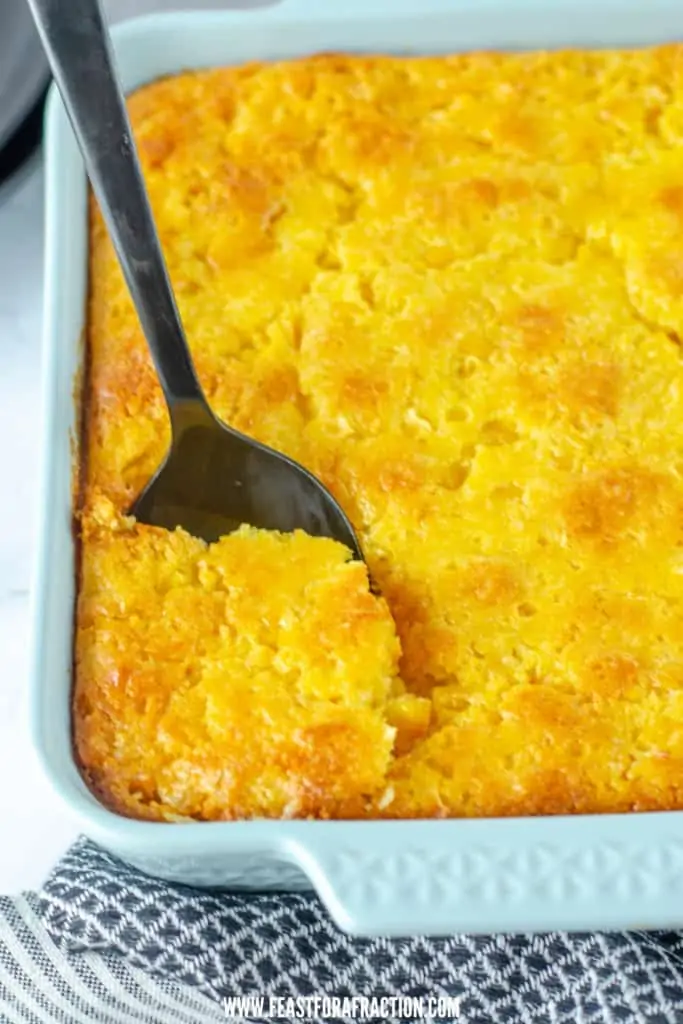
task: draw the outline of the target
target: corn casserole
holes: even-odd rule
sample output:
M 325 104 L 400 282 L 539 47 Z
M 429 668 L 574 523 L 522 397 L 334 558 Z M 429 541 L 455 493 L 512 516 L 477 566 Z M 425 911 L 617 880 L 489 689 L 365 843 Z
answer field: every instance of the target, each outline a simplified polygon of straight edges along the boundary
M 122 814 L 158 820 L 266 817 L 439 817 L 611 812 L 683 808 L 683 45 L 642 50 L 412 57 L 330 55 L 183 74 L 145 86 L 130 98 L 130 111 L 164 251 L 200 379 L 214 410 L 229 424 L 301 461 L 333 491 L 357 529 L 382 597 L 369 593 L 366 569 L 333 541 L 244 529 L 213 544 L 135 523 L 126 512 L 169 445 L 168 416 L 136 316 L 99 213 L 92 207 L 84 447 L 78 515 L 81 555 L 75 655 L 74 734 L 80 764 L 93 789 Z

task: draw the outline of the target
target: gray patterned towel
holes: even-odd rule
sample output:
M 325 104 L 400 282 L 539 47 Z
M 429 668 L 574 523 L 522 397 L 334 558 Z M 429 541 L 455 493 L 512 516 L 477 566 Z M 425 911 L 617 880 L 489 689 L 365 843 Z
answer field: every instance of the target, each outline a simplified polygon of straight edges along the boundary
M 86 840 L 79 841 L 58 865 L 41 893 L 0 901 L 0 1023 L 46 1024 L 204 1024 L 245 1018 L 234 998 L 254 996 L 251 1020 L 301 1019 L 301 997 L 319 997 L 320 1012 L 308 1020 L 406 1020 L 405 1015 L 389 1016 L 387 1007 L 399 1009 L 409 997 L 413 1020 L 420 1000 L 449 996 L 455 1011 L 435 1019 L 482 1024 L 672 1024 L 683 1022 L 683 938 L 674 932 L 478 937 L 460 935 L 444 939 L 351 939 L 338 930 L 314 895 L 210 893 L 171 885 L 147 877 L 116 860 Z

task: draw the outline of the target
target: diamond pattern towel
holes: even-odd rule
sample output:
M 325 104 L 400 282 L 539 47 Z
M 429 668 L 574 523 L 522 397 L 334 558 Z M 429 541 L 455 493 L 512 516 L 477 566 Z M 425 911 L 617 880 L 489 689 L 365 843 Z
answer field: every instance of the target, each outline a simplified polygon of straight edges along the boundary
M 56 868 L 40 894 L 0 902 L 0 1022 L 129 1024 L 209 1024 L 226 1019 L 224 998 L 234 996 L 335 996 L 449 995 L 460 997 L 460 1020 L 475 1024 L 680 1024 L 683 1020 L 683 937 L 673 932 L 474 937 L 460 935 L 442 939 L 353 939 L 338 931 L 315 896 L 307 894 L 241 894 L 197 891 L 147 878 L 85 840 L 79 841 Z

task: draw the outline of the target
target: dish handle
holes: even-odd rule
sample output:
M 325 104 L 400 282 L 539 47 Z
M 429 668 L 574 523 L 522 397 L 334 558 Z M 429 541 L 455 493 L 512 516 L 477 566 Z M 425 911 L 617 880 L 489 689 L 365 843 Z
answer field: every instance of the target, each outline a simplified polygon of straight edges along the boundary
M 501 923 L 514 907 L 506 906 L 505 893 L 510 881 L 510 865 L 496 863 L 495 848 L 459 842 L 445 822 L 366 822 L 328 822 L 324 840 L 312 831 L 303 838 L 288 838 L 286 855 L 305 873 L 336 924 L 347 933 L 360 936 L 448 935 L 463 931 L 475 932 L 481 930 L 482 904 L 489 903 Z M 414 830 L 417 826 L 421 834 L 416 845 Z
M 683 839 L 671 836 L 671 815 L 651 815 L 644 831 L 634 829 L 633 815 L 507 819 L 504 824 L 494 819 L 301 823 L 302 827 L 288 834 L 280 851 L 305 872 L 338 927 L 352 935 L 396 937 L 530 931 L 649 928 L 668 919 L 680 926 L 681 906 L 672 895 L 680 890 L 683 867 Z

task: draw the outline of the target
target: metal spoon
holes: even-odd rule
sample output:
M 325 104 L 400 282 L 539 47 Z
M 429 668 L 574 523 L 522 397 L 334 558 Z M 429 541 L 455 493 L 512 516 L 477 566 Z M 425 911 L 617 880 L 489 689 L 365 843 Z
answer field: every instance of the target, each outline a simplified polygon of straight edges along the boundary
M 310 534 L 331 537 L 345 544 L 357 558 L 362 558 L 361 546 L 347 517 L 332 496 L 314 476 L 291 459 L 243 435 L 216 419 L 198 381 L 181 323 L 154 223 L 114 62 L 110 39 L 98 0 L 29 0 L 52 70 L 81 150 L 85 165 L 133 299 L 161 383 L 170 415 L 173 441 L 165 461 L 132 506 L 131 513 L 142 522 L 171 529 L 179 527 L 210 542 L 244 524 L 286 532 L 299 528 Z

